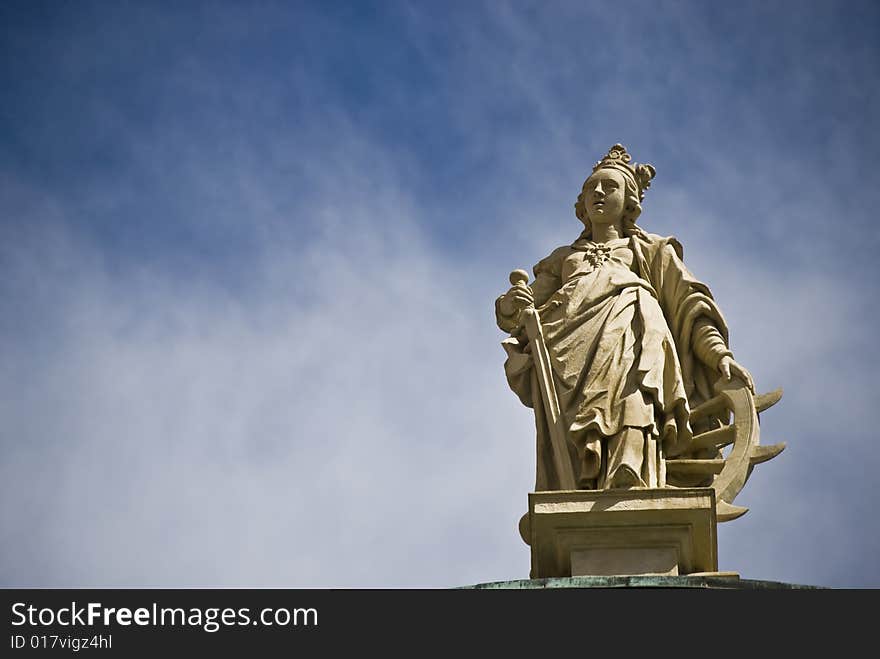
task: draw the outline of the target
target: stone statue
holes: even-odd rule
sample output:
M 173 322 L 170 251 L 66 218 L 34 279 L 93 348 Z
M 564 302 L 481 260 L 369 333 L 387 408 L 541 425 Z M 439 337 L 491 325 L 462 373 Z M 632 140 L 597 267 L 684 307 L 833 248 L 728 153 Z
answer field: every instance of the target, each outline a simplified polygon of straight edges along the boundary
M 533 267 L 534 282 L 521 269 L 510 274 L 512 287 L 495 301 L 497 326 L 512 335 L 502 343 L 507 355 L 505 370 L 508 382 L 523 404 L 534 409 L 537 432 L 536 491 L 692 487 L 715 487 L 719 519 L 733 519 L 747 510 L 730 505 L 751 472 L 752 465 L 775 456 L 784 446 L 759 447 L 756 413 L 780 400 L 781 390 L 756 397 L 751 373 L 734 359 L 728 345 L 728 326 L 709 289 L 684 266 L 682 245 L 674 238 L 645 233 L 637 224 L 645 194 L 656 172 L 652 165 L 632 163 L 625 147 L 617 143 L 594 167 L 575 203 L 575 214 L 585 227 L 574 243 L 557 248 Z M 720 449 L 732 443 L 735 447 L 726 458 Z

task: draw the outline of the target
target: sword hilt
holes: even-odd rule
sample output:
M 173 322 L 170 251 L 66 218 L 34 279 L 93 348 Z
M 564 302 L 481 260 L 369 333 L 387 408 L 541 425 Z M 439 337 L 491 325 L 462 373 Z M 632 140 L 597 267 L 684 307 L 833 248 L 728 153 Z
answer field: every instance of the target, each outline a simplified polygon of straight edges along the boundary
M 517 269 L 510 273 L 509 280 L 512 286 L 522 288 L 529 290 L 528 284 L 529 276 L 525 270 Z M 523 322 L 526 316 L 530 315 L 535 313 L 534 307 L 531 305 L 520 310 L 517 316 L 517 327 L 513 330 L 512 335 L 522 337 L 524 331 Z
M 527 272 L 521 269 L 518 269 L 511 272 L 509 276 L 509 280 L 512 285 L 517 286 L 519 285 L 526 286 L 528 285 L 529 276 Z

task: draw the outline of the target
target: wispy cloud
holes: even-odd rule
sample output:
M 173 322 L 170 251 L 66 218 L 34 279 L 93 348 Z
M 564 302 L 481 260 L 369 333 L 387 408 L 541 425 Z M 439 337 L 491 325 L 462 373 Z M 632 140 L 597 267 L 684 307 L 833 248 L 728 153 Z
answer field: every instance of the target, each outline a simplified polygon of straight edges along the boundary
M 44 18 L 21 24 L 10 41 L 21 70 L 2 72 L 13 90 L 0 149 L 0 304 L 0 442 L 0 582 L 11 585 L 144 585 L 443 586 L 527 576 L 528 551 L 515 530 L 534 479 L 534 421 L 505 385 L 491 305 L 513 267 L 528 267 L 579 232 L 572 208 L 578 187 L 595 160 L 618 139 L 659 169 L 641 220 L 647 230 L 681 238 L 688 265 L 711 286 L 731 324 L 733 348 L 764 390 L 784 386 L 785 398 L 761 419 L 766 442 L 789 441 L 783 456 L 758 468 L 738 501 L 753 511 L 720 530 L 721 565 L 750 577 L 833 585 L 880 585 L 873 558 L 880 540 L 868 484 L 879 466 L 872 440 L 873 341 L 877 230 L 870 213 L 878 193 L 855 184 L 876 153 L 877 47 L 859 37 L 875 10 L 856 5 L 864 20 L 846 22 L 825 6 L 793 16 L 759 5 L 714 13 L 686 3 L 623 6 L 623 23 L 604 6 L 491 4 L 438 9 L 405 3 L 377 16 L 267 5 L 254 14 L 223 6 L 174 18 L 149 8 L 61 27 Z M 859 58 L 817 29 L 850 32 Z M 33 80 L 53 81 L 41 97 L 30 87 Z

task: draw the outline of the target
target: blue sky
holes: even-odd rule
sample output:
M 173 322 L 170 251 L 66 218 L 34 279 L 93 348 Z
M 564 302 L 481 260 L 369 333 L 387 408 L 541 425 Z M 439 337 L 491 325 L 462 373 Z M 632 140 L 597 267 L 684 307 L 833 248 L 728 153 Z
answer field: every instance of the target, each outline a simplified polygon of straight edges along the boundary
M 154 3 L 5 2 L 0 9 L 0 518 L 0 584 L 12 585 L 450 586 L 528 576 L 528 551 L 515 530 L 534 482 L 534 431 L 531 414 L 506 387 L 492 305 L 514 267 L 528 267 L 580 232 L 571 207 L 592 164 L 618 140 L 658 171 L 639 222 L 647 231 L 680 238 L 689 268 L 709 285 L 729 320 L 733 351 L 764 391 L 782 386 L 786 396 L 762 417 L 763 443 L 788 442 L 781 457 L 757 468 L 737 502 L 752 511 L 719 529 L 720 567 L 754 578 L 835 586 L 880 587 L 875 391 L 879 230 L 874 215 L 880 196 L 871 174 L 880 153 L 880 12 L 875 3 L 499 2 Z

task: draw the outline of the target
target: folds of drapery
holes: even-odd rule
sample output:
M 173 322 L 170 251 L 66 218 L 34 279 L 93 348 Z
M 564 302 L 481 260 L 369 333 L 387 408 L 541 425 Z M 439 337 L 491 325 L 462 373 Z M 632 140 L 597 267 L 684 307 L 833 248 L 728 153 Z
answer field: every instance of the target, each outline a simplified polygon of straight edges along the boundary
M 683 264 L 681 247 L 675 239 L 645 234 L 631 236 L 628 244 L 633 254 L 633 281 L 604 282 L 610 289 L 604 292 L 593 289 L 586 304 L 578 304 L 578 286 L 597 286 L 585 276 L 568 283 L 573 289 L 564 292 L 568 307 L 554 312 L 554 304 L 547 306 L 545 328 L 561 403 L 572 441 L 570 460 L 577 461 L 577 443 L 594 430 L 607 437 L 626 427 L 644 427 L 647 437 L 658 437 L 664 453 L 690 442 L 689 409 L 710 397 L 716 374 L 696 357 L 694 328 L 699 318 L 709 319 L 727 344 L 727 325 L 708 288 L 694 277 Z M 538 442 L 537 489 L 556 489 L 558 485 L 553 466 L 548 431 L 529 355 L 522 340 L 512 337 L 501 342 L 507 354 L 505 369 L 509 385 L 524 405 L 534 408 Z M 576 248 L 559 248 L 534 268 L 542 286 L 547 287 L 549 278 L 540 272 L 559 272 L 559 263 Z

